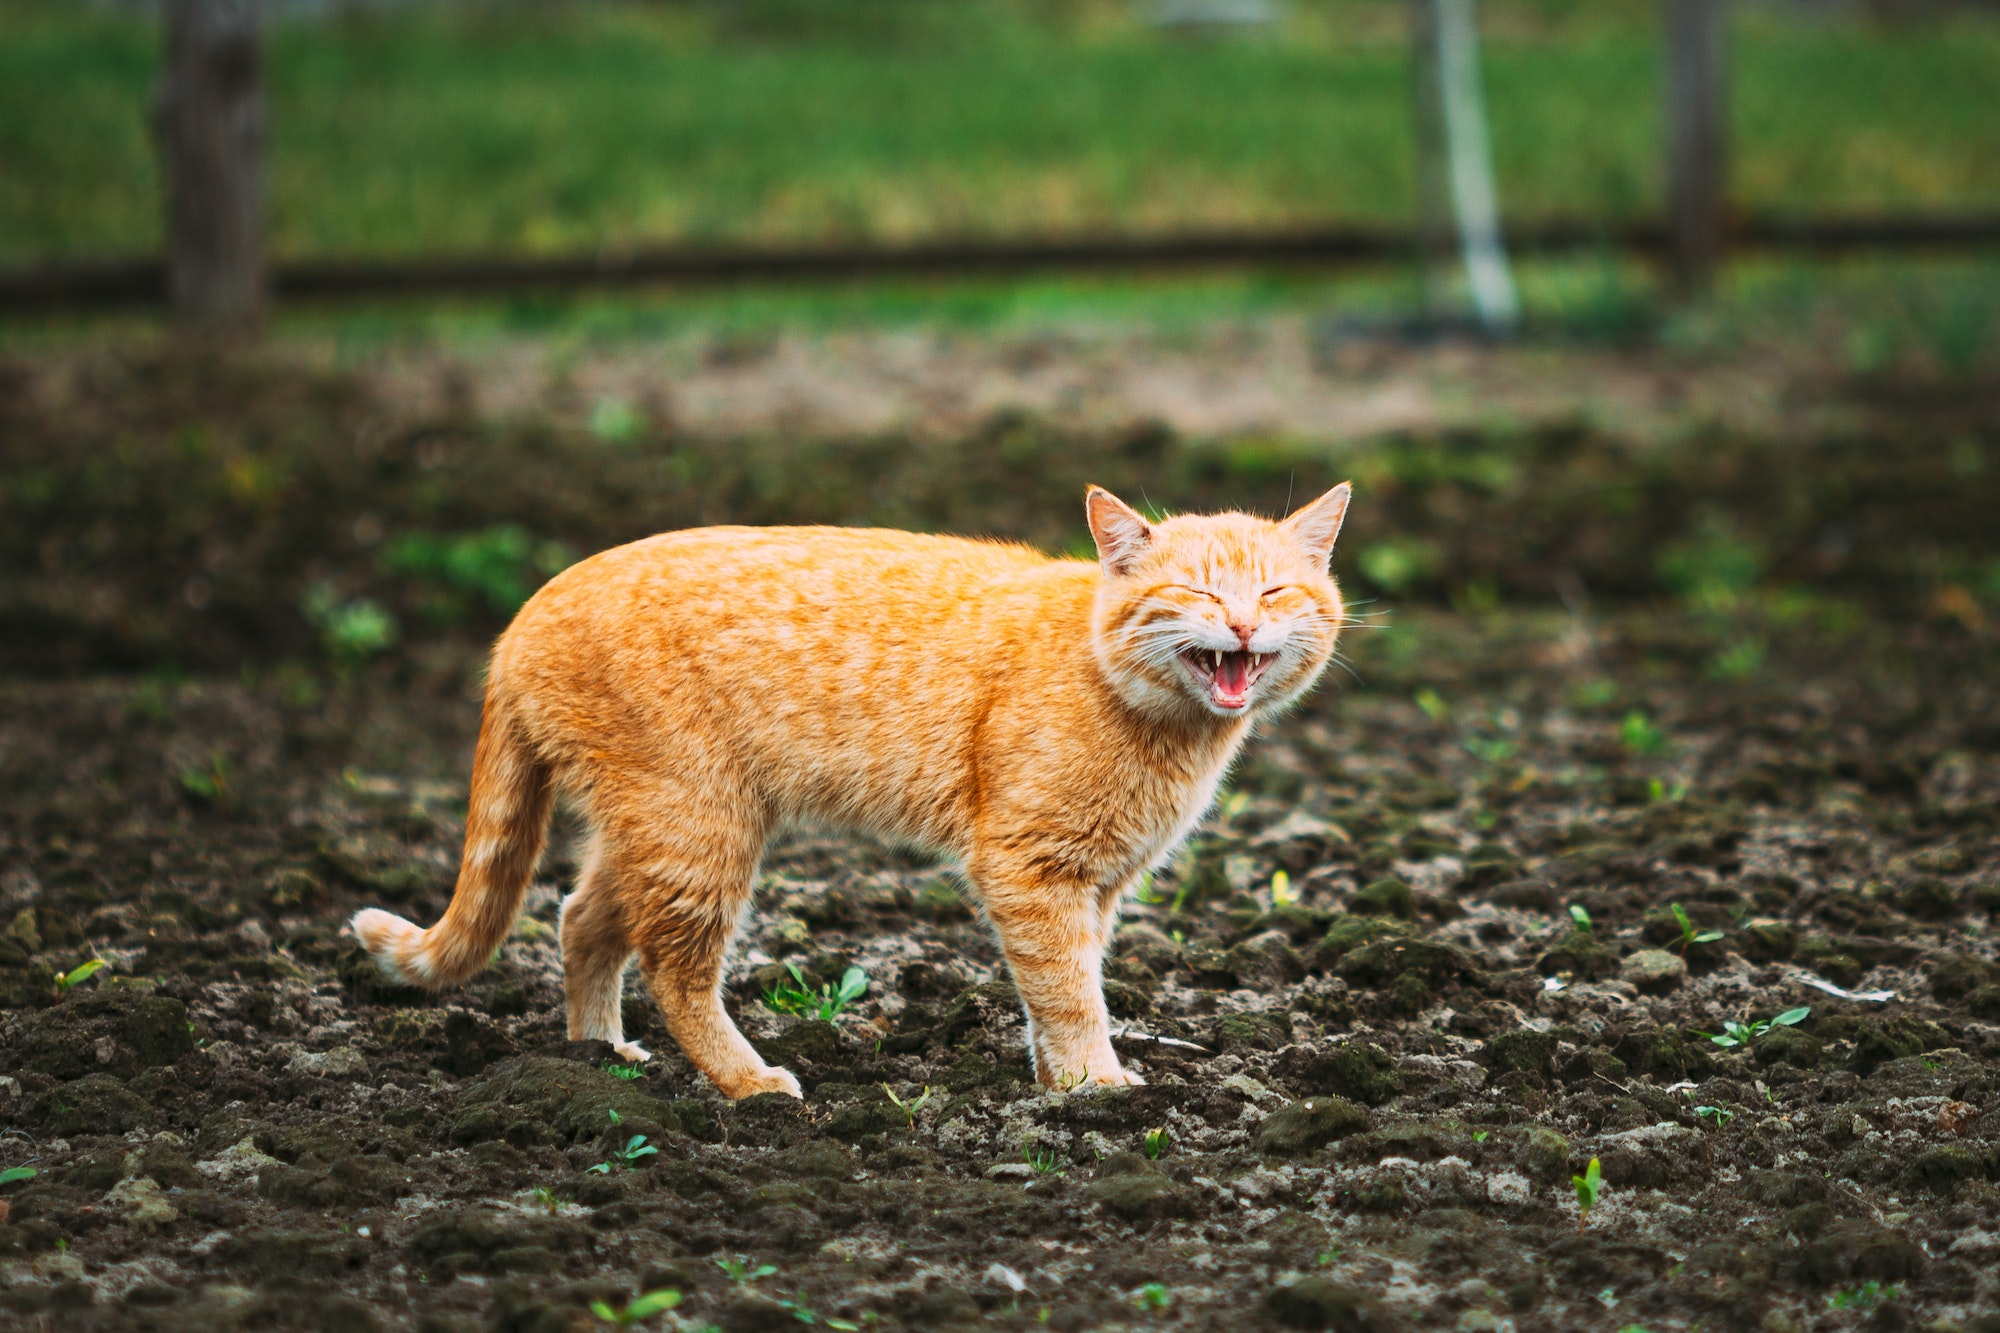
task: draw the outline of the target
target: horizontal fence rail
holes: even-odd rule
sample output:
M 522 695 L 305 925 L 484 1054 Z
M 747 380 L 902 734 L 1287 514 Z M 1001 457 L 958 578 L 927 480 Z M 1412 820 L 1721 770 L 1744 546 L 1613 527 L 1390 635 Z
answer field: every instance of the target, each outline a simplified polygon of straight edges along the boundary
M 704 248 L 670 247 L 607 251 L 581 256 L 445 256 L 409 259 L 280 261 L 270 272 L 271 294 L 280 301 L 491 293 L 527 290 L 851 280 L 902 277 L 978 277 L 1056 272 L 1197 270 L 1246 265 L 1335 269 L 1413 258 L 1422 244 L 1414 229 L 1328 228 L 1290 232 L 1219 232 L 1157 237 L 1106 237 L 1012 241 L 942 241 L 895 247 Z M 1744 218 L 1727 228 L 1726 245 L 1731 252 L 1945 251 L 2000 247 L 2000 214 L 1951 217 Z M 163 304 L 167 296 L 166 269 L 161 259 L 142 258 L 0 269 L 0 314 Z M 1561 220 L 1512 229 L 1508 248 L 1524 254 L 1598 249 L 1662 256 L 1668 248 L 1667 228 L 1656 222 L 1611 225 Z

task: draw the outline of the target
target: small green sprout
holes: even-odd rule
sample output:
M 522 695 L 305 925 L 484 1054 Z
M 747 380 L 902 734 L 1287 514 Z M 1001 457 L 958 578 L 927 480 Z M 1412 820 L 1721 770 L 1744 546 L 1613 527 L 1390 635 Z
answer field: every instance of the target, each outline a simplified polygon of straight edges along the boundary
M 920 1094 L 908 1102 L 903 1101 L 889 1084 L 885 1082 L 880 1085 L 890 1100 L 905 1115 L 907 1127 L 914 1133 L 916 1116 L 921 1109 L 932 1097 L 934 1090 L 929 1084 L 924 1085 Z
M 1479 1131 L 1474 1131 L 1472 1136 L 1475 1142 L 1483 1144 L 1490 1136 L 1490 1131 L 1481 1130 Z
M 1320 1267 L 1328 1267 L 1337 1262 L 1342 1253 L 1342 1247 L 1335 1245 L 1320 1252 L 1316 1257 L 1315 1264 Z
M 1724 932 L 1717 930 L 1698 931 L 1693 925 L 1686 911 L 1677 901 L 1668 905 L 1681 933 L 1679 948 L 1683 955 L 1691 945 L 1719 942 L 1725 937 Z
M 1603 1188 L 1599 1158 L 1592 1157 L 1584 1174 L 1571 1176 L 1579 1206 L 1579 1235 L 1583 1232 L 1589 1214 L 1598 1204 Z
M 621 1159 L 627 1167 L 631 1167 L 644 1157 L 657 1154 L 658 1148 L 647 1143 L 647 1136 L 642 1134 L 634 1134 L 623 1148 L 618 1150 L 615 1155 Z
M 681 1292 L 673 1289 L 658 1289 L 637 1297 L 621 1308 L 616 1308 L 601 1300 L 591 1302 L 590 1309 L 603 1322 L 621 1328 L 625 1328 L 675 1308 L 682 1300 Z
M 814 993 L 797 963 L 788 961 L 786 965 L 794 984 L 780 983 L 764 994 L 763 1002 L 774 1011 L 826 1021 L 834 1019 L 867 990 L 869 979 L 863 969 L 850 966 L 843 974 L 837 986 L 823 985 Z
M 1699 1105 L 1693 1108 L 1695 1113 L 1698 1117 L 1712 1120 L 1717 1129 L 1723 1128 L 1734 1116 L 1734 1112 L 1718 1106 Z
M 59 994 L 66 993 L 84 982 L 109 965 L 104 959 L 93 958 L 64 973 L 56 974 L 55 983 Z
M 1293 906 L 1298 902 L 1299 896 L 1291 881 L 1290 875 L 1282 869 L 1275 872 L 1272 878 L 1270 887 L 1273 904 L 1277 907 Z
M 1054 1150 L 1038 1150 L 1031 1142 L 1023 1145 L 1023 1159 L 1038 1175 L 1063 1174 L 1064 1170 L 1060 1157 Z
M 604 1072 L 616 1078 L 626 1081 L 635 1081 L 641 1079 L 644 1075 L 644 1070 L 641 1066 L 624 1065 L 608 1061 L 601 1066 Z
M 1139 879 L 1134 891 L 1134 899 L 1144 905 L 1155 906 L 1164 904 L 1170 901 L 1166 896 L 1160 894 L 1154 889 L 1155 873 L 1149 869 Z
M 831 1317 L 821 1317 L 804 1304 L 792 1299 L 786 1299 L 778 1302 L 779 1307 L 790 1312 L 794 1320 L 807 1325 L 821 1325 L 836 1330 L 858 1330 L 860 1326 L 850 1321 Z
M 1667 749 L 1667 737 L 1663 729 L 1642 710 L 1631 710 L 1622 721 L 1619 730 L 1619 739 L 1622 746 L 1628 753 L 1639 755 L 1656 755 Z
M 1451 710 L 1450 705 L 1433 688 L 1425 687 L 1418 690 L 1413 697 L 1414 704 L 1433 722 L 1442 723 L 1449 719 Z
M 1158 1282 L 1151 1282 L 1139 1287 L 1133 1294 L 1133 1304 L 1142 1310 L 1159 1311 L 1167 1309 L 1171 1302 L 1170 1292 L 1166 1285 Z
M 228 800 L 231 795 L 231 784 L 227 757 L 219 751 L 213 754 L 206 769 L 194 768 L 183 769 L 176 776 L 177 784 L 189 795 L 207 803 L 218 804 Z
M 757 1280 L 774 1274 L 779 1270 L 769 1263 L 752 1266 L 749 1256 L 717 1256 L 713 1262 L 737 1285 L 749 1285 Z
M 1873 1310 L 1880 1303 L 1895 1299 L 1899 1293 L 1896 1284 L 1871 1279 L 1850 1290 L 1835 1292 L 1829 1298 L 1830 1307 L 1837 1309 Z
M 1581 904 L 1569 904 L 1568 911 L 1578 930 L 1590 933 L 1593 929 L 1593 923 L 1590 913 Z
M 1172 1142 L 1167 1128 L 1160 1127 L 1147 1131 L 1143 1137 L 1142 1145 L 1145 1156 L 1150 1159 L 1157 1160 L 1165 1154 Z
M 1746 1044 L 1776 1027 L 1796 1026 L 1810 1016 L 1811 1010 L 1808 1005 L 1782 1012 L 1771 1019 L 1744 1023 L 1727 1019 L 1722 1033 L 1699 1033 L 1720 1047 L 1732 1048 Z
M 34 1178 L 37 1174 L 36 1168 L 22 1166 L 0 1170 L 0 1186 L 9 1185 Z
M 531 1194 L 537 1205 L 551 1216 L 559 1214 L 562 1202 L 550 1187 L 538 1186 L 532 1189 Z

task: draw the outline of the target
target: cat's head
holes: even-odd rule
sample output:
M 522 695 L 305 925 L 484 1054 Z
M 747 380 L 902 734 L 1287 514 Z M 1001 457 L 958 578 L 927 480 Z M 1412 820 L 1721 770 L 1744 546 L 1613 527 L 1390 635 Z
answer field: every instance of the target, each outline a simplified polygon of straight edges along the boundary
M 1326 567 L 1352 492 L 1345 482 L 1278 522 L 1240 513 L 1179 516 L 1152 523 L 1104 489 L 1092 486 L 1085 503 L 1103 574 L 1095 608 L 1094 651 L 1108 678 L 1127 701 L 1148 711 L 1237 719 L 1282 707 L 1312 685 L 1331 658 L 1344 617 L 1342 598 Z

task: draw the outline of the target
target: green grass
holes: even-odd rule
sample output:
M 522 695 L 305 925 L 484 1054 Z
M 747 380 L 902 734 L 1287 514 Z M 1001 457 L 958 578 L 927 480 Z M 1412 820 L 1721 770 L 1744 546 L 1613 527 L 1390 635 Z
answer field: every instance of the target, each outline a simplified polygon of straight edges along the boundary
M 1413 193 L 1400 0 L 1300 3 L 1276 33 L 1196 41 L 1147 30 L 1124 4 L 1058 6 L 1014 0 L 888 0 L 836 6 L 825 0 L 747 0 L 732 6 L 594 4 L 383 14 L 276 27 L 271 41 L 272 231 L 279 254 L 402 254 L 483 249 L 550 252 L 679 240 L 780 242 L 1403 220 Z M 2000 118 L 1992 115 L 1991 72 L 2000 65 L 2000 23 L 1969 17 L 1886 27 L 1761 13 L 1739 19 L 1734 37 L 1735 195 L 1745 207 L 1801 211 L 2000 206 Z M 0 261 L 138 252 L 158 245 L 158 188 L 144 121 L 159 40 L 140 20 L 50 0 L 0 0 Z M 1657 18 L 1652 4 L 1585 5 L 1487 5 L 1487 79 L 1503 204 L 1510 216 L 1631 216 L 1657 206 Z

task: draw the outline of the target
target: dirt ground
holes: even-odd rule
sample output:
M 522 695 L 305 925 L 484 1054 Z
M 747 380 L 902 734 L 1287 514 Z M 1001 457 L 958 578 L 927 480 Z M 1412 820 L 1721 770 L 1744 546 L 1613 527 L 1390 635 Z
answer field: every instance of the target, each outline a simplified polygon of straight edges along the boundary
M 627 1030 L 656 1053 L 640 1071 L 564 1035 L 553 921 L 575 854 L 566 816 L 511 941 L 474 983 L 432 998 L 384 985 L 340 925 L 368 903 L 428 919 L 443 908 L 457 859 L 487 608 L 425 622 L 380 566 L 330 549 L 314 563 L 215 524 L 206 491 L 160 486 L 125 526 L 86 523 L 93 468 L 151 476 L 148 449 L 237 478 L 301 432 L 424 445 L 458 432 L 508 459 L 521 447 L 470 407 L 392 430 L 366 396 L 288 380 L 290 436 L 212 405 L 258 395 L 95 365 L 96 394 L 55 392 L 84 372 L 15 366 L 1 379 L 12 437 L 8 561 L 0 614 L 69 645 L 61 653 L 10 652 L 0 700 L 0 1167 L 34 1171 L 0 1186 L 0 1326 L 28 1328 L 584 1329 L 602 1324 L 589 1305 L 671 1287 L 685 1299 L 647 1327 L 1110 1328 L 2000 1330 L 2000 950 L 2000 705 L 1988 595 L 1954 572 L 1981 555 L 1954 505 L 1985 505 L 1995 421 L 1962 392 L 1869 400 L 1882 420 L 1956 421 L 1902 460 L 1928 486 L 1930 554 L 1856 575 L 1784 565 L 1783 514 L 1820 534 L 1822 491 L 1742 492 L 1731 511 L 1773 572 L 1618 595 L 1616 533 L 1546 558 L 1565 600 L 1452 574 L 1367 608 L 1344 671 L 1257 741 L 1189 851 L 1128 907 L 1106 978 L 1121 1049 L 1149 1086 L 1112 1092 L 1041 1091 L 1028 1080 L 1019 1007 L 995 948 L 950 870 L 850 838 L 795 839 L 772 849 L 728 984 L 745 1030 L 807 1085 L 807 1098 L 724 1103 L 676 1054 L 648 1000 L 627 998 Z M 185 626 L 255 569 L 280 570 L 266 586 L 368 590 L 403 617 L 403 637 L 370 656 L 316 649 L 310 629 L 243 620 L 205 640 Z M 324 473 L 275 524 L 448 513 L 466 485 L 440 464 L 446 492 Z M 793 964 L 815 988 L 860 967 L 868 990 L 829 1020 L 778 1012 L 765 998 Z M 1411 470 L 1374 492 L 1478 570 L 1478 550 L 1445 540 L 1473 511 L 1425 502 Z M 187 597 L 186 531 L 244 542 L 212 569 L 214 601 Z M 1178 441 L 1134 463 L 1121 439 L 1078 436 L 1078 452 L 1198 480 Z M 159 586 L 179 607 L 143 633 L 122 629 Z M 1526 533 L 1538 500 L 1488 487 Z M 190 413 L 241 449 L 189 445 Z M 1603 1187 L 1586 1213 L 1572 1179 L 1596 1162 Z M 1709 1039 L 1805 1007 L 1803 1021 Z

